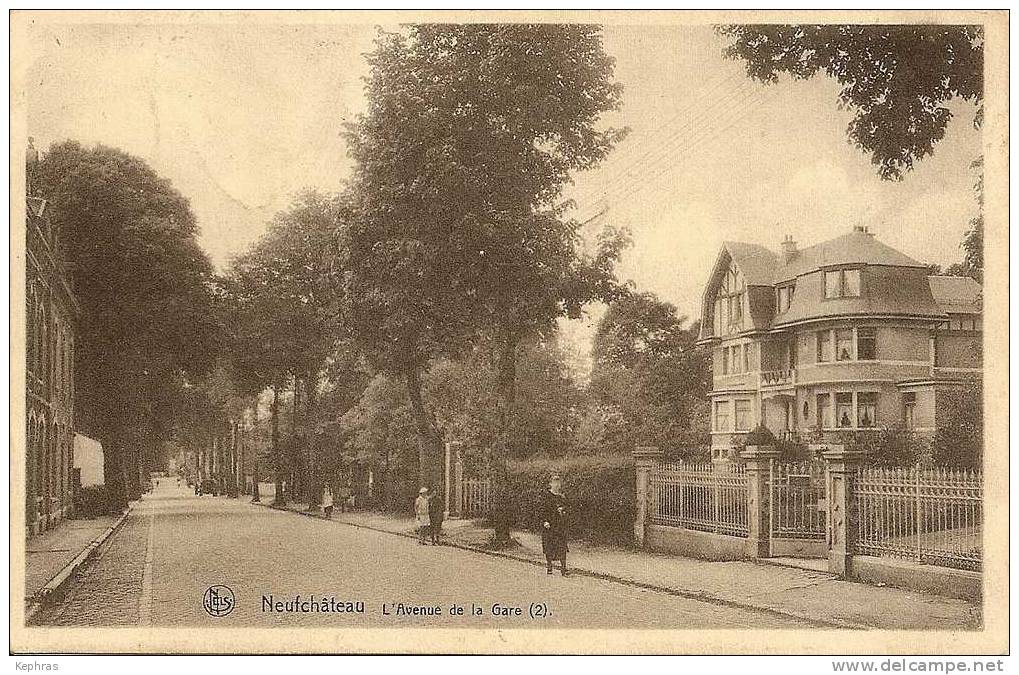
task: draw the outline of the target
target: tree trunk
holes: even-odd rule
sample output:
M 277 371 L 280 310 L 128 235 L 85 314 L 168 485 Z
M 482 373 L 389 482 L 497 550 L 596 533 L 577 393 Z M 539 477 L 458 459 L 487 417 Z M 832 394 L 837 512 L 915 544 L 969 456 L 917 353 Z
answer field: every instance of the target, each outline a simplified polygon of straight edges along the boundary
M 510 531 L 515 519 L 514 506 L 510 492 L 507 463 L 510 448 L 511 430 L 511 416 L 515 403 L 516 353 L 519 337 L 515 331 L 504 331 L 500 338 L 498 348 L 496 382 L 498 398 L 497 423 L 498 427 L 495 446 L 489 456 L 489 466 L 492 494 L 494 534 L 493 544 L 497 547 L 503 547 L 510 542 Z
M 440 441 L 432 425 L 427 411 L 424 406 L 421 391 L 420 376 L 417 367 L 412 367 L 405 372 L 406 387 L 410 399 L 418 437 L 419 451 L 419 481 L 421 487 L 439 486 L 441 482 L 441 460 Z
M 303 423 L 304 429 L 303 434 L 305 449 L 304 476 L 307 489 L 309 508 L 316 508 L 320 505 L 323 483 L 322 476 L 319 475 L 319 465 L 314 431 L 315 379 L 313 374 L 308 374 L 305 378 L 305 406 Z
M 127 507 L 126 483 L 122 458 L 123 452 L 121 445 L 121 435 L 118 428 L 110 431 L 104 440 L 104 473 L 108 504 L 111 511 L 121 512 Z
M 283 481 L 286 465 L 285 458 L 282 457 L 279 441 L 279 385 L 274 382 L 273 389 L 273 398 L 270 410 L 271 416 L 271 440 L 272 452 L 277 464 L 275 475 L 276 483 L 275 497 L 273 503 L 274 505 L 283 506 L 287 505 L 287 497 L 284 492 Z

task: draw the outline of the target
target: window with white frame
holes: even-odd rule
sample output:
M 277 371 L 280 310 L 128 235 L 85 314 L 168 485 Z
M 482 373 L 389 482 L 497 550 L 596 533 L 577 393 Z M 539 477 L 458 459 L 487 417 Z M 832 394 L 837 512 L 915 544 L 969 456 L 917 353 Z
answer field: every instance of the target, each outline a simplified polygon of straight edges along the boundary
M 828 270 L 824 272 L 824 298 L 831 299 L 850 297 L 859 297 L 861 294 L 860 273 L 860 269 L 840 269 L 838 270 Z
M 853 329 L 840 329 L 835 331 L 836 356 L 836 360 L 843 361 L 848 360 L 852 360 L 853 356 Z
M 857 426 L 861 428 L 870 428 L 876 426 L 876 422 L 878 395 L 876 392 L 859 392 L 856 394 L 857 400 Z
M 729 401 L 715 401 L 715 411 L 714 419 L 716 431 L 729 431 Z
M 735 412 L 734 416 L 735 420 L 735 430 L 740 431 L 746 431 L 750 429 L 751 411 L 751 401 L 748 399 L 736 399 L 734 403 Z
M 853 402 L 853 396 L 852 392 L 840 392 L 835 394 L 836 408 L 836 423 L 839 428 L 852 428 L 854 419 Z

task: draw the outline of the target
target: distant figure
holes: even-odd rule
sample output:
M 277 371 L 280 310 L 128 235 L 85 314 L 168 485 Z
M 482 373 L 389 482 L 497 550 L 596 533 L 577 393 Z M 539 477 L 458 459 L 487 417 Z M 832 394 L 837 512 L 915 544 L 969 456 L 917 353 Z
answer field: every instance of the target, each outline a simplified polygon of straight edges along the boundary
M 333 496 L 329 485 L 325 485 L 323 489 L 322 502 L 322 507 L 325 514 L 326 518 L 331 518 L 334 506 L 333 501 Z
M 39 162 L 39 155 L 38 151 L 34 145 L 34 137 L 28 136 L 28 146 L 26 150 L 26 159 L 27 163 L 33 164 Z
M 567 501 L 562 492 L 562 482 L 560 476 L 554 474 L 549 481 L 549 490 L 545 493 L 542 504 L 542 545 L 547 564 L 547 574 L 553 574 L 553 561 L 560 560 L 562 576 L 568 576 L 566 563 L 567 543 Z
M 420 545 L 426 544 L 426 539 L 429 528 L 429 501 L 427 496 L 428 488 L 421 486 L 418 496 L 415 501 L 415 513 Z
M 429 490 L 429 522 L 432 545 L 439 545 L 444 515 L 444 501 L 442 496 L 433 490 Z

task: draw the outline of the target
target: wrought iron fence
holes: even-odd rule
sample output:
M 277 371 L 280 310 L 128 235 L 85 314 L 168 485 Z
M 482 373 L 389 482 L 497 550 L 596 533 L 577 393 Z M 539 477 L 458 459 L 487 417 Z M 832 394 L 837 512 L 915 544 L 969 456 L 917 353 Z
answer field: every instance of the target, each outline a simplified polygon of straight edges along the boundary
M 650 474 L 651 501 L 651 522 L 656 524 L 682 527 L 687 529 L 746 537 L 748 533 L 748 518 L 747 505 L 748 483 L 744 468 L 737 464 L 728 465 L 724 470 L 719 470 L 709 464 L 690 464 L 679 462 L 659 464 Z
M 857 554 L 904 558 L 926 564 L 980 571 L 982 563 L 982 476 L 980 472 L 942 468 L 927 469 L 866 467 L 859 470 L 855 480 L 855 501 L 857 528 L 855 550 Z
M 463 517 L 482 517 L 488 515 L 490 508 L 490 481 L 486 479 L 464 479 L 462 483 L 460 512 Z
M 769 519 L 772 538 L 807 540 L 824 540 L 826 536 L 826 502 L 825 469 L 823 462 L 786 463 L 772 462 L 770 468 L 769 491 Z

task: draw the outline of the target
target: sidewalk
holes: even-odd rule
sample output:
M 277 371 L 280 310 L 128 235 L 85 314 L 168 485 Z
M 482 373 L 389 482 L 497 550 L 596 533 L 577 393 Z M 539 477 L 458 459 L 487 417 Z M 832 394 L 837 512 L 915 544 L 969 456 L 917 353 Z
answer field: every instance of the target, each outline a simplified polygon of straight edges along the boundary
M 904 590 L 843 581 L 828 573 L 750 561 L 713 562 L 615 547 L 592 546 L 582 542 L 571 542 L 568 563 L 574 573 L 628 584 L 699 600 L 772 612 L 807 620 L 829 627 L 913 630 L 978 630 L 982 624 L 981 606 L 966 601 Z M 513 531 L 512 536 L 517 545 L 507 550 L 490 551 L 485 548 L 492 531 L 467 520 L 447 520 L 443 526 L 444 543 L 488 554 L 544 565 L 540 536 L 531 532 Z M 334 512 L 332 521 L 405 536 L 416 536 L 414 519 L 367 512 Z M 289 510 L 304 511 L 306 505 L 292 504 Z
M 57 593 L 92 556 L 123 522 L 131 508 L 122 514 L 103 516 L 92 519 L 75 519 L 62 521 L 53 529 L 26 540 L 25 571 L 26 624 L 35 615 L 50 594 Z

